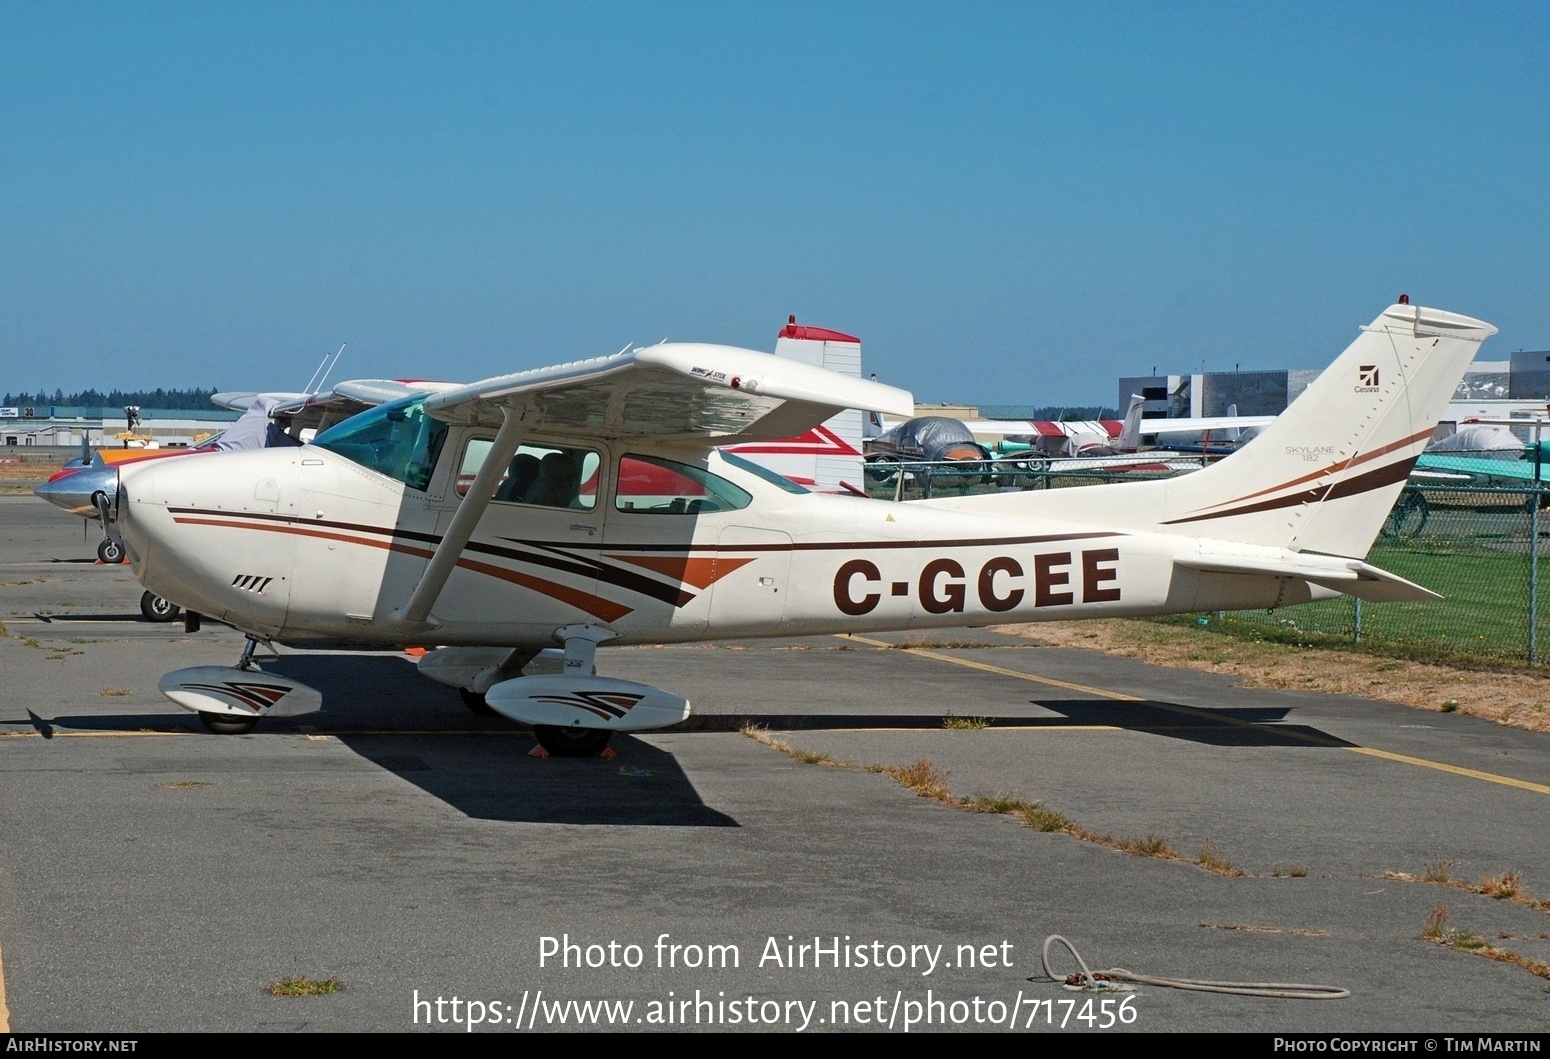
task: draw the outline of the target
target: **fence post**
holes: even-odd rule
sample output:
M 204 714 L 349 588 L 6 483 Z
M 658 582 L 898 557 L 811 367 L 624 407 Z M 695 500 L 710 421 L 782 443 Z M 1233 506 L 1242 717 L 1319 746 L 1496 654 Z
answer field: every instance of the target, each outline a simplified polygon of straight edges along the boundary
M 1534 462 L 1534 478 L 1530 500 L 1529 581 L 1528 619 L 1529 623 L 1527 649 L 1528 663 L 1531 667 L 1536 664 L 1537 630 L 1537 565 L 1539 530 L 1539 514 L 1542 489 L 1541 472 L 1542 456 L 1541 439 L 1541 421 L 1536 420 L 1533 431 L 1535 455 Z
M 1354 605 L 1354 618 L 1353 645 L 1359 645 L 1361 637 L 1361 629 L 1362 601 L 1360 597 L 1353 597 Z

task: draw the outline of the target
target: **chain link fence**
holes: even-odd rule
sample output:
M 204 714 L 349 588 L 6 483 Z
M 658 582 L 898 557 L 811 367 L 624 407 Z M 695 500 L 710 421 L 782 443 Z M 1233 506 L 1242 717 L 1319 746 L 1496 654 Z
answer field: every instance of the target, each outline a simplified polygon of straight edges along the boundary
M 1403 491 L 1367 558 L 1371 563 L 1441 594 L 1441 601 L 1369 603 L 1348 597 L 1268 611 L 1211 612 L 1182 618 L 1200 626 L 1238 634 L 1264 633 L 1327 644 L 1343 643 L 1415 657 L 1464 658 L 1483 663 L 1542 666 L 1550 663 L 1550 620 L 1538 597 L 1549 570 L 1542 570 L 1543 535 L 1550 530 L 1550 492 L 1534 480 L 1515 484 L 1409 484 Z M 1062 488 L 1184 473 L 1170 456 L 1166 466 L 1070 468 L 1068 464 L 895 464 L 878 471 L 868 468 L 868 492 L 875 497 L 903 500 L 1026 489 Z

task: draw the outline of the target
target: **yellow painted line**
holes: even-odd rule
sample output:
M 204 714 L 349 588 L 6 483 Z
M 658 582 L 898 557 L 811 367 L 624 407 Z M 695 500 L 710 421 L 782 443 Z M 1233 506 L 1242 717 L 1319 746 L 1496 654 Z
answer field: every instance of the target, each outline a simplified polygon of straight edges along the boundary
M 880 648 L 900 650 L 916 655 L 1014 678 L 1121 701 L 1141 702 L 1149 700 L 1138 697 L 1003 668 L 971 660 L 944 655 L 927 649 L 909 647 L 871 639 L 850 633 L 843 638 Z
M 52 729 L 48 735 L 38 731 L 21 731 L 0 733 L 0 738 L 126 738 L 149 737 L 181 737 L 197 735 L 201 733 L 181 731 L 122 732 L 82 731 Z
M 1353 746 L 1344 748 L 1363 754 L 1419 767 L 1428 768 L 1465 777 L 1522 789 L 1537 793 L 1550 795 L 1550 786 L 1485 772 L 1371 748 Z
M 3 960 L 3 953 L 0 953 L 0 1033 L 10 1033 L 9 1012 L 6 1000 Z
M 498 731 L 476 730 L 355 730 L 323 731 L 314 729 L 306 732 L 276 732 L 264 734 L 279 736 L 300 734 L 312 741 L 345 736 L 454 736 L 531 737 L 531 732 L 527 730 Z M 198 731 L 156 731 L 142 732 L 84 731 L 53 729 L 47 735 L 36 730 L 7 732 L 0 732 L 0 739 L 45 738 L 51 739 L 90 738 L 191 737 L 212 738 L 209 734 Z M 227 738 L 222 735 L 213 738 Z
M 1355 746 L 1275 726 L 1265 726 L 1283 735 L 1317 745 L 1335 747 L 1382 759 L 1538 793 L 1550 795 L 1550 786 L 1492 773 L 1367 747 Z M 903 650 L 916 655 L 1031 682 L 1049 685 L 1122 701 L 1146 702 L 1150 700 L 1020 672 L 922 649 L 893 644 L 850 634 L 844 638 L 882 648 Z M 1154 707 L 1208 719 L 1220 726 L 1254 728 L 1261 726 L 1234 718 L 1215 715 L 1210 711 L 1172 704 L 1150 702 Z M 1118 730 L 1104 726 L 1102 730 Z

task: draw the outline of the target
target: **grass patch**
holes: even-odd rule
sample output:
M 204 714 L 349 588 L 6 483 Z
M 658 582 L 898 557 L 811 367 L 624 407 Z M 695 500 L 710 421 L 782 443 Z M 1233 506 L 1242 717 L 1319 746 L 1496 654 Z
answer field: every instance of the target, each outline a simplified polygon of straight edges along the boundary
M 340 991 L 340 985 L 337 979 L 332 977 L 321 980 L 288 976 L 268 986 L 267 991 L 273 995 L 290 997 L 331 995 Z
M 982 730 L 988 727 L 989 720 L 984 717 L 962 716 L 950 712 L 943 717 L 942 728 L 949 730 Z
M 99 697 L 120 697 L 127 696 L 132 694 L 132 689 L 106 688 L 99 691 Z
M 99 642 L 98 640 L 92 638 L 76 637 L 72 637 L 67 641 L 72 644 L 93 644 Z
M 9 633 L 3 621 L 0 621 L 0 638 L 9 638 Z
M 1418 876 L 1396 871 L 1385 872 L 1383 878 L 1404 881 L 1422 881 L 1461 890 L 1478 895 L 1525 905 L 1538 911 L 1550 913 L 1550 899 L 1537 898 L 1528 893 L 1524 886 L 1524 875 L 1520 872 L 1512 871 L 1483 876 L 1478 883 L 1454 878 L 1451 872 L 1458 862 L 1447 859 L 1434 864 L 1428 863 L 1423 874 Z
M 844 768 L 854 767 L 845 763 L 836 761 L 824 753 L 799 749 L 774 736 L 766 728 L 749 721 L 741 727 L 740 733 L 785 754 L 802 763 Z
M 1226 876 L 1241 876 L 1245 874 L 1217 851 L 1211 842 L 1205 842 L 1194 860 L 1176 852 L 1164 837 L 1153 835 L 1137 838 L 1095 832 L 1080 826 L 1062 813 L 1026 799 L 1004 794 L 955 797 L 947 784 L 952 772 L 940 768 L 928 759 L 921 758 L 908 765 L 865 765 L 866 771 L 887 775 L 919 796 L 950 806 L 975 812 L 1011 816 L 1027 827 L 1043 833 L 1061 833 L 1076 839 L 1137 855 L 1178 861 Z M 741 734 L 805 763 L 852 769 L 858 766 L 832 760 L 826 755 L 797 749 L 772 735 L 766 728 L 751 722 L 742 725 Z M 1296 869 L 1303 875 L 1307 869 Z
M 1480 955 L 1498 962 L 1509 963 L 1520 967 L 1541 978 L 1550 979 L 1550 966 L 1543 961 L 1491 945 L 1486 938 L 1475 932 L 1452 927 L 1450 923 L 1451 914 L 1447 905 L 1434 907 L 1420 935 L 1422 939 L 1451 948 Z
M 1444 601 L 1386 603 L 1363 607 L 1361 641 L 1353 646 L 1354 611 L 1351 599 L 1329 600 L 1273 612 L 1241 612 L 1179 615 L 1154 620 L 1183 632 L 1208 631 L 1238 640 L 1355 651 L 1377 656 L 1479 669 L 1524 668 L 1527 664 L 1528 587 L 1527 520 L 1519 511 L 1452 511 L 1442 521 L 1434 512 L 1433 525 L 1448 525 L 1453 533 L 1431 533 L 1412 541 L 1377 540 L 1367 558 L 1368 562 L 1442 593 Z
M 1456 860 L 1443 860 L 1433 863 L 1427 863 L 1422 878 L 1426 881 L 1445 885 L 1451 882 L 1450 874 L 1452 869 L 1458 865 Z
M 1327 937 L 1331 936 L 1329 931 L 1314 929 L 1282 928 L 1262 925 L 1207 923 L 1202 923 L 1202 927 L 1209 929 L 1304 936 L 1309 937 Z
M 977 797 L 961 799 L 957 804 L 971 811 L 1013 816 L 1032 829 L 1047 833 L 1063 832 L 1075 836 L 1081 831 L 1066 815 L 1035 802 L 1006 795 L 982 795 Z
M 1484 877 L 1476 888 L 1476 892 L 1495 899 L 1511 899 L 1517 897 L 1522 890 L 1522 874 L 1515 872 L 1507 872 L 1500 875 Z
M 1308 870 L 1306 865 L 1292 864 L 1290 865 L 1277 865 L 1272 868 L 1271 876 L 1275 878 L 1302 878 L 1307 876 Z
M 1185 858 L 1174 850 L 1163 836 L 1152 834 L 1139 838 L 1124 836 L 1115 836 L 1106 833 L 1094 840 L 1120 850 L 1138 855 L 1171 860 L 1184 860 Z
M 1240 876 L 1244 873 L 1234 865 L 1229 859 L 1222 855 L 1213 842 L 1208 839 L 1198 847 L 1196 861 L 1201 867 L 1218 874 L 1233 876 Z
M 207 785 L 205 782 L 201 781 L 184 780 L 182 781 L 174 781 L 158 784 L 159 788 L 174 790 L 184 790 L 195 789 Z
M 929 760 L 922 758 L 909 765 L 884 767 L 884 771 L 891 776 L 901 785 L 913 791 L 919 796 L 950 804 L 954 801 L 946 783 L 951 770 L 940 770 Z

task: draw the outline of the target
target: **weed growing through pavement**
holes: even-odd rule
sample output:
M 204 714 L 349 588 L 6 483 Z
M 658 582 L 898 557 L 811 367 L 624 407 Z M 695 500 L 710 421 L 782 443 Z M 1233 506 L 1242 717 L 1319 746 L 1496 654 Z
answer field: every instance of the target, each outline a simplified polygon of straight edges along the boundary
M 976 812 L 1010 816 L 1031 829 L 1046 833 L 1061 833 L 1076 839 L 1137 855 L 1188 863 L 1220 875 L 1234 877 L 1246 874 L 1217 851 L 1209 841 L 1202 846 L 1196 858 L 1189 858 L 1174 850 L 1165 837 L 1151 834 L 1139 838 L 1092 831 L 1077 824 L 1062 813 L 1026 799 L 1009 795 L 954 796 L 947 785 L 951 770 L 941 769 L 928 759 L 921 758 L 908 765 L 867 765 L 866 771 L 888 775 L 901 785 L 921 796 L 951 806 Z M 757 724 L 747 723 L 740 730 L 742 734 L 803 762 L 839 768 L 857 768 L 852 764 L 833 760 L 826 755 L 796 749 Z M 1288 874 L 1306 875 L 1306 869 L 1298 868 Z
M 268 992 L 274 995 L 290 997 L 327 995 L 339 992 L 340 988 L 338 980 L 332 977 L 321 980 L 288 976 L 279 981 L 268 986 Z
M 1550 966 L 1540 960 L 1493 946 L 1480 934 L 1450 926 L 1451 913 L 1447 905 L 1439 905 L 1434 907 L 1420 935 L 1422 939 L 1462 951 L 1473 953 L 1500 962 L 1509 963 L 1520 967 L 1539 977 L 1550 979 Z

